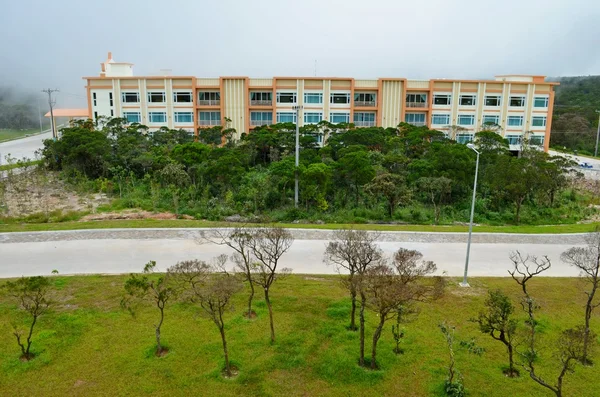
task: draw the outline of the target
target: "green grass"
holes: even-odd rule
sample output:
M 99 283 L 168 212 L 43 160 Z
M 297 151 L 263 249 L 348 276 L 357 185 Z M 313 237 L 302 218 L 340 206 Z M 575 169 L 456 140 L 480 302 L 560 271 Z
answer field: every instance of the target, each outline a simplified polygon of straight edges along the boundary
M 11 332 L 11 322 L 20 320 L 15 305 L 0 295 L 0 391 L 6 396 L 27 395 L 60 396 L 68 395 L 247 396 L 439 396 L 449 358 L 443 337 L 437 326 L 442 320 L 456 326 L 456 365 L 471 396 L 547 396 L 548 392 L 526 376 L 510 380 L 500 373 L 507 360 L 505 350 L 501 344 L 482 334 L 469 319 L 475 317 L 482 306 L 487 288 L 501 288 L 512 297 L 520 320 L 525 319 L 518 304 L 519 291 L 514 281 L 506 278 L 472 278 L 470 290 L 460 289 L 454 279 L 443 299 L 421 306 L 422 311 L 415 323 L 407 324 L 403 355 L 397 356 L 392 353 L 393 343 L 389 323 L 384 329 L 378 350 L 380 370 L 374 372 L 357 367 L 358 334 L 346 330 L 350 307 L 347 295 L 336 276 L 309 277 L 297 275 L 276 281 L 272 291 L 277 342 L 269 344 L 268 315 L 264 302 L 259 295 L 254 306 L 259 318 L 248 322 L 241 314 L 245 307 L 245 292 L 235 297 L 233 310 L 226 315 L 228 342 L 231 359 L 241 372 L 235 379 L 222 379 L 219 370 L 223 363 L 220 339 L 216 326 L 198 313 L 197 307 L 179 303 L 168 304 L 163 329 L 163 340 L 170 350 L 167 356 L 158 359 L 152 355 L 154 338 L 152 325 L 158 312 L 151 304 L 139 307 L 135 319 L 119 307 L 125 276 L 92 276 L 54 277 L 58 302 L 53 311 L 40 319 L 34 334 L 33 351 L 38 355 L 32 362 L 19 362 L 19 351 Z M 541 278 L 531 281 L 531 291 L 541 305 L 539 316 L 541 324 L 538 370 L 545 379 L 555 381 L 558 370 L 552 363 L 553 346 L 560 330 L 577 325 L 582 320 L 584 299 L 579 279 Z M 572 396 L 600 395 L 600 381 L 597 376 L 597 368 L 579 368 L 566 376 L 564 394 Z M 473 339 L 487 351 L 481 357 L 470 354 L 458 346 L 460 341 Z M 367 352 L 376 320 L 375 314 L 367 312 Z M 592 327 L 598 330 L 600 322 L 594 317 Z M 597 353 L 593 358 L 598 362 L 600 357 Z
M 96 229 L 121 228 L 198 228 L 231 226 L 236 224 L 198 220 L 154 220 L 150 219 L 140 220 L 115 220 L 76 222 L 42 223 L 17 223 L 13 220 L 0 218 L 0 232 L 21 232 Z M 439 232 L 468 232 L 468 226 L 457 225 L 449 226 L 419 225 L 393 225 L 371 224 L 306 224 L 278 223 L 281 227 L 304 229 L 329 229 L 351 228 L 365 230 L 392 231 Z M 546 234 L 578 233 L 593 232 L 600 224 L 596 223 L 588 223 L 586 224 L 552 225 L 534 226 L 530 225 L 508 226 L 474 226 L 473 232 L 502 233 Z
M 0 171 L 5 171 L 7 170 L 19 168 L 41 164 L 43 162 L 40 160 L 32 160 L 34 161 L 19 162 L 12 164 L 10 164 L 0 165 Z
M 0 142 L 13 140 L 18 139 L 31 135 L 39 134 L 40 132 L 39 128 L 32 129 L 27 129 L 23 130 L 13 129 L 0 129 Z

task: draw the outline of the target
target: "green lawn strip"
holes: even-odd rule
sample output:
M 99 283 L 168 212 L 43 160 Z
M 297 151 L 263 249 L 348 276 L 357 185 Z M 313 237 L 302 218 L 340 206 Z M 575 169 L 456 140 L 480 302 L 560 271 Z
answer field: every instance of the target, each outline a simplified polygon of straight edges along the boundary
M 0 128 L 0 143 L 3 142 L 10 141 L 23 138 L 29 136 L 38 135 L 42 133 L 39 129 L 17 130 L 13 130 L 9 129 L 5 130 Z
M 241 224 L 195 220 L 161 220 L 145 219 L 143 220 L 111 220 L 76 222 L 42 223 L 13 223 L 9 220 L 4 220 L 5 223 L 0 223 L 0 232 L 58 231 L 65 230 L 100 229 L 121 228 L 200 228 L 233 226 Z M 301 229 L 319 229 L 330 230 L 346 228 L 352 228 L 364 230 L 385 231 L 443 232 L 468 232 L 468 226 L 458 225 L 443 226 L 425 225 L 396 225 L 374 224 L 312 224 L 278 223 L 281 227 Z M 474 226 L 473 231 L 483 233 L 556 234 L 569 233 L 582 233 L 594 231 L 599 223 L 590 223 L 588 224 L 548 225 L 536 226 L 527 225 L 513 226 Z
M 42 160 L 34 160 L 32 161 L 23 162 L 19 162 L 12 164 L 8 164 L 0 165 L 0 171 L 4 171 L 12 169 L 20 168 L 28 166 L 32 166 L 34 165 L 41 164 Z
M 181 303 L 168 303 L 163 328 L 163 340 L 170 350 L 167 356 L 158 359 L 152 355 L 154 339 L 153 325 L 157 318 L 157 309 L 150 303 L 139 306 L 134 317 L 119 307 L 125 276 L 56 276 L 53 280 L 59 289 L 55 298 L 58 303 L 49 314 L 40 319 L 33 335 L 33 349 L 38 355 L 32 362 L 19 362 L 19 350 L 12 334 L 11 322 L 15 321 L 16 308 L 5 295 L 0 295 L 0 387 L 4 395 L 113 395 L 204 396 L 389 395 L 440 396 L 449 358 L 447 349 L 438 325 L 443 320 L 456 327 L 456 369 L 462 373 L 469 395 L 502 396 L 546 396 L 548 392 L 523 374 L 519 379 L 507 379 L 501 371 L 506 362 L 506 351 L 502 344 L 481 333 L 470 319 L 476 317 L 483 304 L 488 288 L 500 288 L 512 298 L 522 328 L 525 317 L 517 302 L 521 296 L 516 283 L 508 278 L 471 278 L 471 289 L 462 289 L 453 278 L 446 293 L 439 301 L 421 304 L 421 312 L 416 321 L 405 325 L 404 355 L 397 356 L 392 352 L 393 342 L 389 323 L 385 326 L 378 348 L 380 370 L 374 372 L 357 367 L 358 333 L 346 330 L 350 308 L 349 299 L 337 276 L 315 276 L 293 275 L 275 282 L 271 293 L 277 341 L 270 345 L 268 315 L 262 296 L 256 295 L 255 307 L 258 317 L 250 322 L 242 317 L 246 299 L 245 291 L 235 296 L 233 310 L 226 314 L 226 329 L 231 360 L 240 370 L 238 378 L 226 380 L 220 376 L 219 369 L 223 362 L 220 337 L 216 326 L 201 314 L 197 307 Z M 539 361 L 536 366 L 543 378 L 553 383 L 559 371 L 553 364 L 554 345 L 561 330 L 575 326 L 583 319 L 584 296 L 579 279 L 539 278 L 531 282 L 531 291 L 540 305 Z M 564 389 L 566 395 L 600 395 L 600 382 L 596 369 L 577 366 L 575 373 L 566 375 Z M 459 341 L 472 339 L 486 350 L 483 357 L 472 355 L 459 346 Z M 377 320 L 373 312 L 367 311 L 366 347 L 369 353 L 371 337 Z M 600 329 L 600 320 L 595 317 L 591 326 Z M 598 363 L 600 355 L 597 351 L 593 358 Z

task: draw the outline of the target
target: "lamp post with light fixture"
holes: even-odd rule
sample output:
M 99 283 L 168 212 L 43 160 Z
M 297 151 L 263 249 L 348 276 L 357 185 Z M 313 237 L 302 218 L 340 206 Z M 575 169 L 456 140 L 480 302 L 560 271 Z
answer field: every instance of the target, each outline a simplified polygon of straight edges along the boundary
M 466 257 L 463 280 L 460 284 L 460 286 L 465 287 L 469 287 L 467 280 L 469 261 L 471 240 L 473 224 L 474 213 L 476 196 L 476 190 L 477 186 L 478 172 L 479 160 L 480 152 L 476 150 L 475 145 L 471 143 L 467 143 L 467 147 L 472 150 L 477 154 L 476 163 L 474 182 L 471 211 L 470 216 L 469 230 Z

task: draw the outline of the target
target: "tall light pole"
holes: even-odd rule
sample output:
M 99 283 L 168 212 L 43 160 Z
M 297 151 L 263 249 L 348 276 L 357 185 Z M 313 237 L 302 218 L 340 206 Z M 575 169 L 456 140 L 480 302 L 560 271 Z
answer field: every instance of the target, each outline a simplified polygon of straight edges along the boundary
M 466 146 L 477 154 L 476 163 L 474 183 L 471 209 L 470 218 L 468 240 L 466 258 L 463 281 L 460 284 L 461 287 L 469 287 L 467 280 L 470 250 L 473 222 L 475 205 L 478 174 L 479 156 L 480 152 L 476 150 L 474 144 L 470 143 Z
M 293 106 L 293 109 L 296 110 L 296 125 L 295 148 L 295 194 L 294 199 L 295 207 L 298 208 L 299 188 L 299 176 L 298 172 L 299 164 L 299 131 L 300 111 L 302 108 L 302 106 Z
M 54 117 L 53 112 L 53 108 L 57 100 L 53 100 L 52 95 L 53 92 L 57 92 L 60 90 L 56 89 L 53 90 L 49 88 L 41 91 L 44 92 L 48 94 L 48 100 L 50 111 L 51 126 L 53 139 L 55 140 L 57 139 L 57 135 Z
M 596 113 L 599 113 L 599 121 L 598 125 L 596 141 L 595 148 L 594 156 L 597 157 L 598 153 L 598 147 L 600 135 L 600 110 L 596 110 Z

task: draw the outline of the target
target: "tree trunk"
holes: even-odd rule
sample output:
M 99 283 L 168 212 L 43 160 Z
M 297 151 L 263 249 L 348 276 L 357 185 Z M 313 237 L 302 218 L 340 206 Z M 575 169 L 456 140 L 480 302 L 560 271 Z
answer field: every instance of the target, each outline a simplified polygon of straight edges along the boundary
M 352 278 L 350 282 L 351 284 L 351 317 L 350 330 L 355 331 L 357 328 L 355 323 L 356 301 L 356 290 L 352 283 L 354 283 L 353 282 Z
M 371 362 L 370 366 L 372 370 L 376 370 L 376 349 L 379 338 L 380 338 L 382 329 L 384 325 L 385 320 L 385 316 L 381 315 L 381 312 L 380 315 L 380 322 L 373 335 L 372 349 Z
M 516 375 L 516 371 L 514 369 L 513 349 L 513 347 L 511 343 L 508 343 L 507 345 L 509 356 L 509 376 L 514 376 Z
M 595 293 L 595 288 L 593 288 L 592 292 L 589 294 L 588 299 L 586 306 L 585 319 L 585 325 L 583 343 L 583 351 L 581 359 L 582 364 L 587 365 L 591 364 L 591 361 L 589 361 L 588 356 L 589 337 L 590 329 L 590 321 L 592 314 L 593 309 L 592 304 Z
M 366 304 L 366 298 L 365 294 L 361 292 L 361 296 L 360 319 L 360 350 L 359 365 L 364 367 L 365 347 L 365 319 L 364 312 Z
M 390 219 L 393 219 L 393 215 L 395 207 L 394 204 L 394 200 L 389 200 L 389 204 L 388 202 L 389 208 L 389 213 Z
M 158 324 L 155 328 L 155 332 L 157 345 L 157 354 L 159 354 L 163 351 L 160 340 L 161 334 L 161 327 L 164 320 L 164 304 L 162 307 L 160 303 L 159 302 L 158 306 L 160 310 L 160 320 Z
M 226 340 L 225 332 L 224 327 L 224 325 L 221 321 L 221 325 L 219 327 L 223 345 L 225 364 L 225 371 L 228 377 L 232 376 L 230 364 L 229 360 L 228 351 Z
M 248 268 L 248 271 L 247 276 L 250 284 L 251 292 L 249 296 L 248 303 L 248 312 L 247 314 L 248 318 L 252 318 L 252 303 L 255 292 L 253 282 L 252 282 L 250 270 Z
M 37 321 L 37 316 L 34 316 L 33 319 L 29 332 L 27 339 L 27 347 L 25 352 L 25 356 L 28 360 L 30 356 L 30 347 L 32 343 L 31 339 L 34 327 Z
M 518 199 L 515 204 L 516 204 L 516 208 L 515 219 L 516 224 L 519 224 L 520 220 L 520 212 L 522 203 L 524 199 L 524 197 L 519 199 Z
M 271 339 L 271 343 L 275 343 L 275 333 L 274 328 L 273 315 L 271 303 L 269 299 L 269 292 L 268 288 L 264 288 L 265 295 L 265 299 L 268 309 L 269 313 L 270 325 Z

